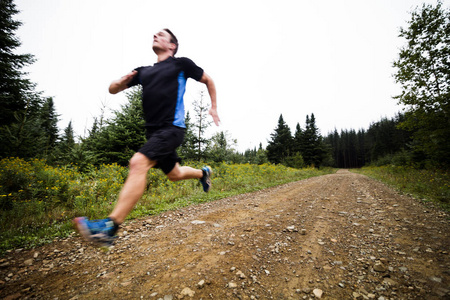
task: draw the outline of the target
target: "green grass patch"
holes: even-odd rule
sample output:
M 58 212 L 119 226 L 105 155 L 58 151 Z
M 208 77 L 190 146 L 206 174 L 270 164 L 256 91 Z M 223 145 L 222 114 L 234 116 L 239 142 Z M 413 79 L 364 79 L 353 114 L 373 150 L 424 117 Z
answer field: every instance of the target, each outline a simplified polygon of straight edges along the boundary
M 105 218 L 112 210 L 128 173 L 128 169 L 115 164 L 89 168 L 90 173 L 80 173 L 75 165 L 56 168 L 46 165 L 45 161 L 36 159 L 28 161 L 17 158 L 8 158 L 0 161 L 0 255 L 11 249 L 20 248 L 31 248 L 51 241 L 58 237 L 65 238 L 72 232 L 71 221 L 76 216 L 86 216 L 91 219 Z M 214 186 L 209 193 L 204 193 L 198 180 L 187 180 L 171 183 L 160 170 L 152 169 L 148 172 L 147 188 L 142 198 L 127 219 L 129 219 L 158 214 L 165 211 L 211 201 L 239 194 L 255 191 L 274 186 L 311 177 L 332 173 L 334 169 L 324 169 L 318 170 L 313 168 L 295 169 L 279 165 L 265 164 L 261 165 L 220 163 L 211 165 L 214 171 L 212 182 Z M 198 168 L 204 165 L 197 162 L 190 162 L 186 164 Z
M 438 170 L 430 170 L 416 169 L 412 167 L 398 166 L 393 166 L 370 167 L 365 167 L 354 171 L 368 176 L 381 181 L 391 186 L 404 193 L 413 195 L 416 198 L 426 202 L 431 202 L 437 205 L 447 211 L 450 211 L 450 177 L 448 171 Z

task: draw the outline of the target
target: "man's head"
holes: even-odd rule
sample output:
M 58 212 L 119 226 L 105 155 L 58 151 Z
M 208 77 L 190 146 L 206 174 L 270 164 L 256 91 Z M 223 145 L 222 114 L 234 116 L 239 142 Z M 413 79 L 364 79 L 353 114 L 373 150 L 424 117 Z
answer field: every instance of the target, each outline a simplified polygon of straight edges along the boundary
M 154 52 L 158 54 L 158 52 L 171 50 L 173 56 L 177 53 L 178 47 L 178 41 L 176 37 L 170 30 L 166 28 L 160 31 L 154 35 L 153 48 Z

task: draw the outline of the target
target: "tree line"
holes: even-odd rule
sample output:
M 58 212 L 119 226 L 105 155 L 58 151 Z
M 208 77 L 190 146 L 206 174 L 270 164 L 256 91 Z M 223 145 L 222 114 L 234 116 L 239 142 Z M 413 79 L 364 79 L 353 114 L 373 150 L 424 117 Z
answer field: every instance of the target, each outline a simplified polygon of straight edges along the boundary
M 392 163 L 405 165 L 415 163 L 412 156 L 408 158 L 406 152 L 411 151 L 410 144 L 412 140 L 409 132 L 398 127 L 404 119 L 404 114 L 399 113 L 391 119 L 383 118 L 377 122 L 372 123 L 367 130 L 361 129 L 357 131 L 353 129 L 337 131 L 336 129 L 324 138 L 324 142 L 328 145 L 331 150 L 331 154 L 334 167 L 345 168 L 358 168 L 366 165 L 373 164 L 377 165 L 382 164 L 390 164 Z M 404 161 L 399 161 L 402 156 Z
M 204 101 L 204 91 L 200 93 L 194 104 L 194 110 L 186 115 L 186 137 L 178 153 L 183 159 L 219 162 L 263 164 L 268 162 L 298 168 L 306 166 L 330 166 L 342 168 L 353 168 L 371 164 L 406 164 L 421 167 L 435 167 L 447 169 L 450 165 L 450 104 L 450 9 L 443 8 L 442 2 L 438 1 L 436 5 L 423 5 L 412 12 L 407 28 L 401 28 L 399 36 L 407 41 L 392 65 L 395 69 L 394 80 L 402 87 L 401 94 L 393 97 L 407 109 L 390 119 L 384 118 L 370 125 L 368 129 L 334 131 L 323 137 L 317 127 L 314 114 L 306 115 L 304 129 L 298 123 L 292 132 L 281 114 L 265 148 L 260 144 L 258 148 L 249 149 L 241 153 L 236 150 L 237 141 L 232 138 L 228 132 L 219 132 L 210 137 L 205 136 L 210 124 L 207 119 L 208 108 Z M 80 169 L 88 169 L 92 164 L 115 163 L 127 165 L 130 157 L 145 142 L 141 98 L 141 91 L 136 87 L 127 92 L 128 102 L 113 114 L 113 118 L 105 119 L 103 114 L 97 117 L 88 132 L 87 136 L 75 138 L 71 121 L 60 134 L 57 115 L 53 99 L 35 90 L 36 85 L 26 78 L 22 68 L 34 62 L 32 54 L 15 54 L 15 49 L 21 45 L 14 33 L 21 24 L 12 17 L 18 13 L 12 0 L 0 1 L 0 110 L 0 157 L 45 158 L 49 164 L 60 165 L 77 163 Z

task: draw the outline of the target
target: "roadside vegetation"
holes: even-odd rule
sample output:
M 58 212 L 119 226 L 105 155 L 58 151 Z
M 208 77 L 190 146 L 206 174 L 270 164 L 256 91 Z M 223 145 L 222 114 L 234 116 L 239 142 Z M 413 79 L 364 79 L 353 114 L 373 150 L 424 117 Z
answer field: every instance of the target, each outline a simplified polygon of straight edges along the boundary
M 448 171 L 419 169 L 412 167 L 390 165 L 377 167 L 375 166 L 352 170 L 358 173 L 366 175 L 370 177 L 381 181 L 404 193 L 409 194 L 418 199 L 424 202 L 430 202 L 450 212 L 450 177 Z
M 73 231 L 71 220 L 78 216 L 86 216 L 91 219 L 102 218 L 108 215 L 114 206 L 121 188 L 128 172 L 127 168 L 116 164 L 102 165 L 98 167 L 91 166 L 89 172 L 81 173 L 76 165 L 70 165 L 63 167 L 54 167 L 47 165 L 45 161 L 38 159 L 26 160 L 18 158 L 7 158 L 0 161 L 0 254 L 10 249 L 34 247 L 58 238 L 64 238 Z M 198 181 L 192 180 L 171 183 L 161 171 L 153 169 L 148 173 L 148 185 L 144 195 L 129 217 L 130 219 L 159 213 L 165 211 L 253 191 L 290 182 L 334 172 L 332 168 L 319 170 L 314 168 L 296 169 L 281 165 L 265 164 L 260 165 L 216 163 L 212 165 L 214 171 L 213 180 L 213 189 L 208 193 L 204 193 Z M 189 165 L 200 167 L 204 164 L 190 161 Z

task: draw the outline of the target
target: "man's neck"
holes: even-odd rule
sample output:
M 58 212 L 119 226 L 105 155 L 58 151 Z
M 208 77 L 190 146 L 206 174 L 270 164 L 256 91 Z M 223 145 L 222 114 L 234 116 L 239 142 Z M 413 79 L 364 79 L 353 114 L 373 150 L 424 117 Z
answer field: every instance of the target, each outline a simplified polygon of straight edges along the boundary
M 157 62 L 161 62 L 172 56 L 172 54 L 168 52 L 164 52 L 164 53 L 157 54 Z

